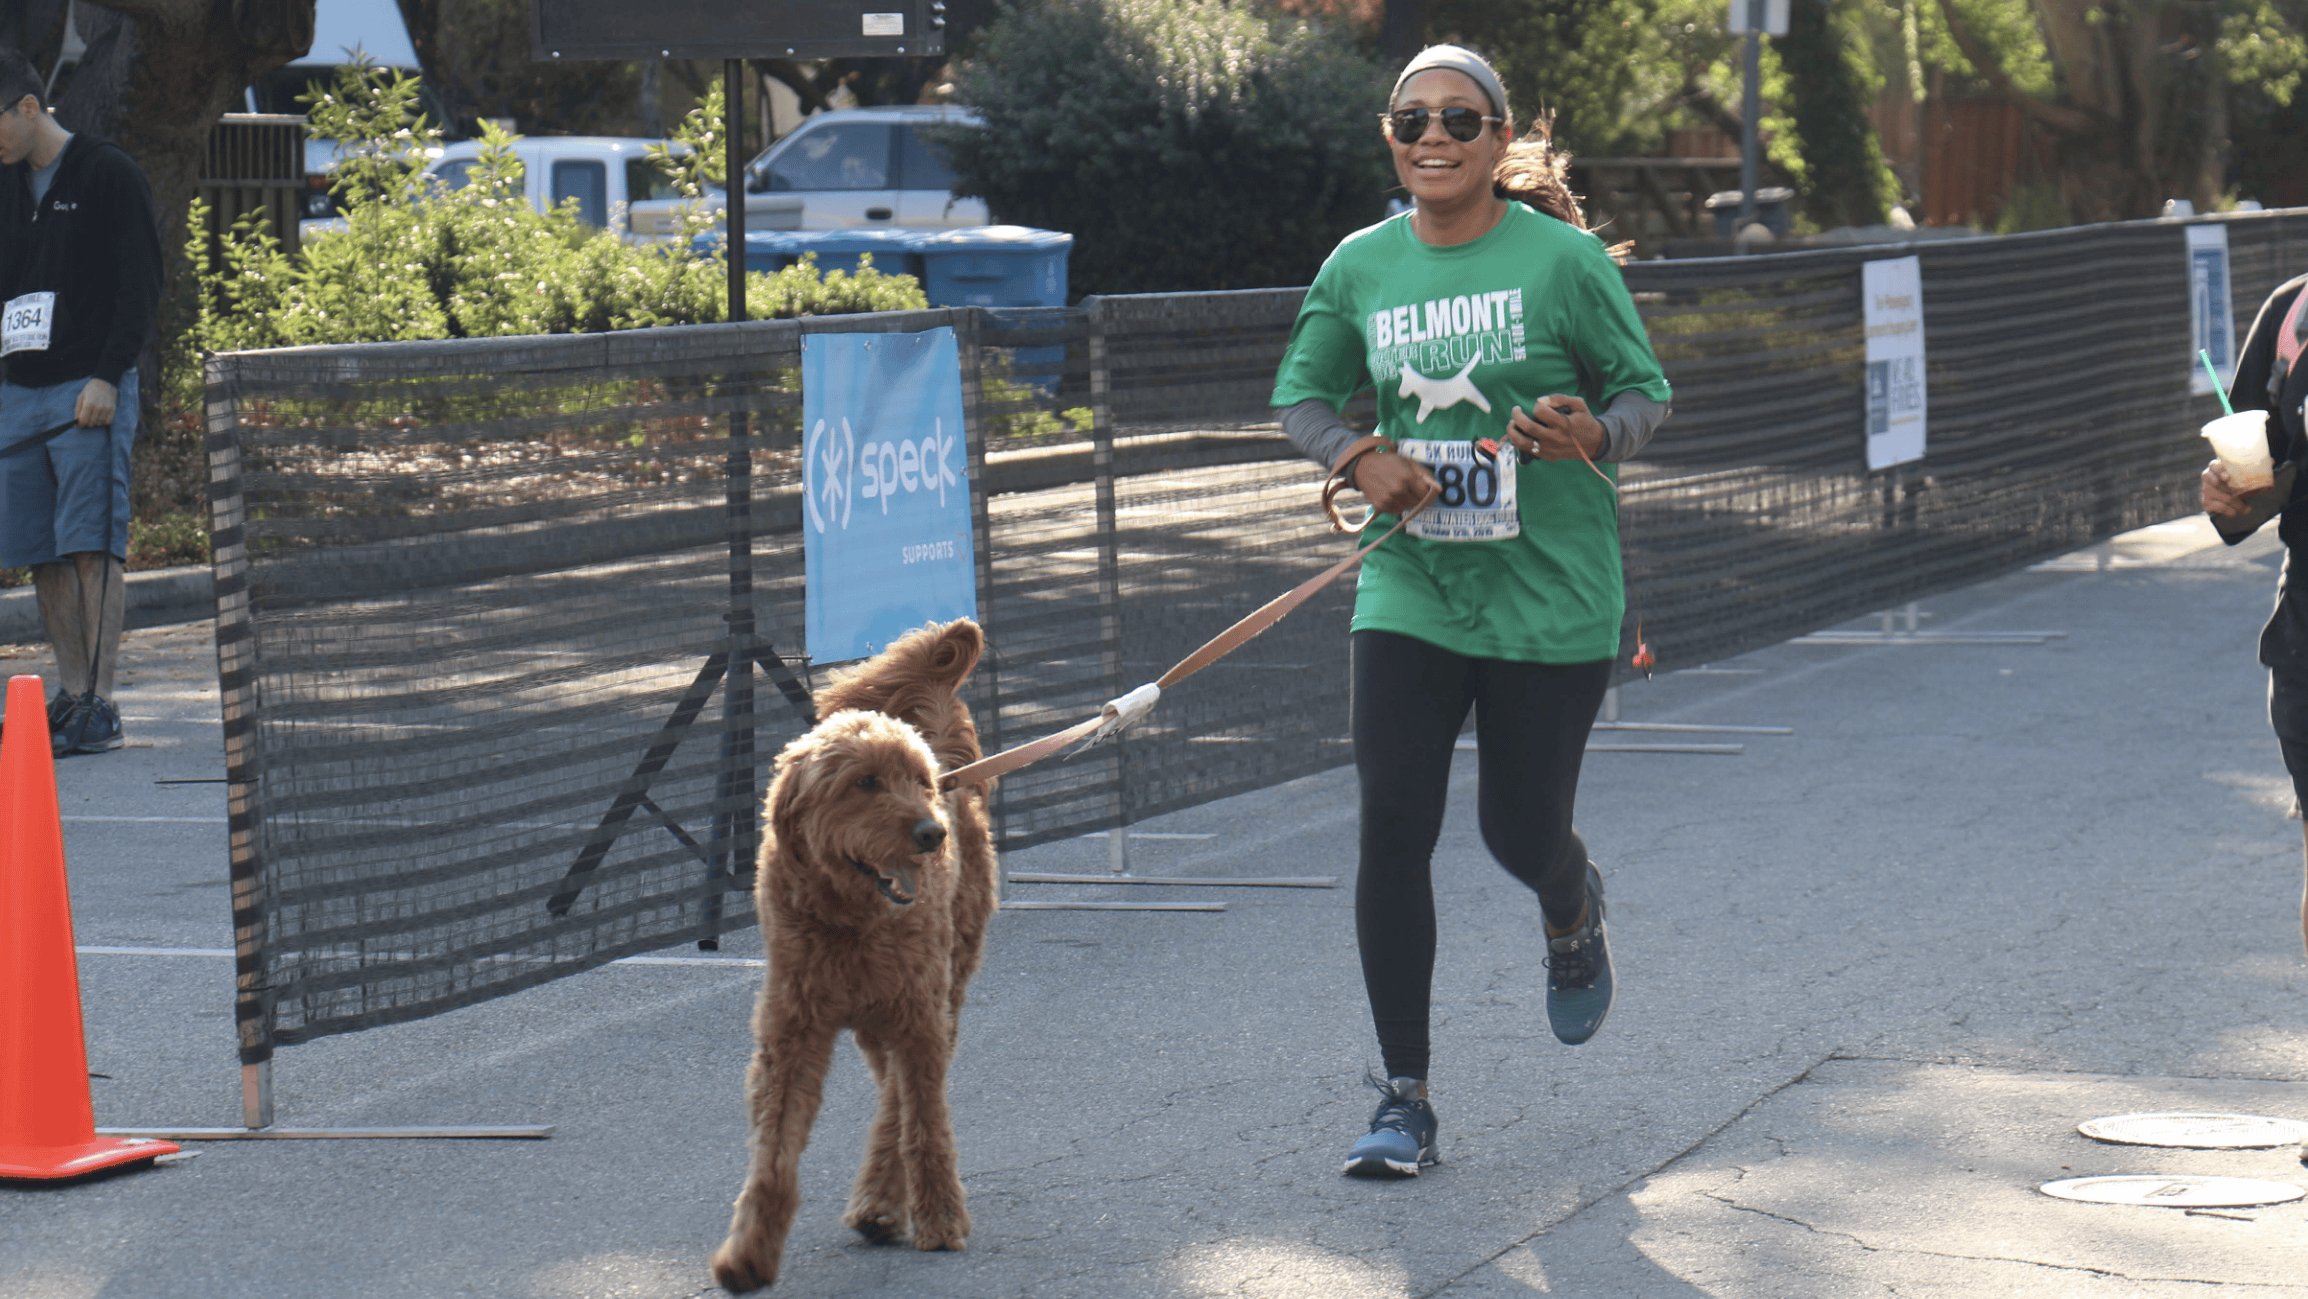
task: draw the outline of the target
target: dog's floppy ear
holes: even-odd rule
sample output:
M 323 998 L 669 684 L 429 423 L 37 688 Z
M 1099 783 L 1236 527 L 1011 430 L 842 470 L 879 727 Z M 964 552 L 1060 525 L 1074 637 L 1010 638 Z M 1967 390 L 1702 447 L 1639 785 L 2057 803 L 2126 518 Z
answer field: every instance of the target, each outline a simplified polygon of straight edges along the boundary
M 794 821 L 799 813 L 833 776 L 840 757 L 839 747 L 812 732 L 796 740 L 780 753 L 777 760 L 778 771 L 769 791 L 767 813 L 772 831 L 780 841 L 791 844 L 801 842 Z
M 919 706 L 910 702 L 926 687 L 952 694 L 973 671 L 984 651 L 984 633 L 974 621 L 964 618 L 941 624 L 931 623 L 907 632 L 876 656 L 838 671 L 814 699 L 820 718 L 845 709 L 879 710 L 902 718 Z
M 983 653 L 984 637 L 982 630 L 974 621 L 962 617 L 935 629 L 936 642 L 929 655 L 927 666 L 932 677 L 958 687 L 973 671 Z

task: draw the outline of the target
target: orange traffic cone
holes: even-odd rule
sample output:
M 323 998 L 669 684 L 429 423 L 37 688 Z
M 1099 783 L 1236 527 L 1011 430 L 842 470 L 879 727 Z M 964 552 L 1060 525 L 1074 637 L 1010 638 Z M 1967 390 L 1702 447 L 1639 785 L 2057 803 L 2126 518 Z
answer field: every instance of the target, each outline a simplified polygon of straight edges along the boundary
M 175 1144 L 151 1139 L 98 1138 L 94 1129 L 69 895 L 42 681 L 38 676 L 18 675 L 8 681 L 5 735 L 0 737 L 0 1178 L 66 1179 L 179 1151 Z

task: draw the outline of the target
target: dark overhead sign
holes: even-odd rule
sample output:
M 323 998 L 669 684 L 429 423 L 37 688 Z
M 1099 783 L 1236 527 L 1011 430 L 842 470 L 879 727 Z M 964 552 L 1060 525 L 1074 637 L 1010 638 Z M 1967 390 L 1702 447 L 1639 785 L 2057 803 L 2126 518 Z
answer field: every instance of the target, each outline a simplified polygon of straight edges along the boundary
M 869 56 L 943 57 L 946 0 L 532 0 L 532 58 L 541 61 L 618 60 L 657 58 L 814 58 Z

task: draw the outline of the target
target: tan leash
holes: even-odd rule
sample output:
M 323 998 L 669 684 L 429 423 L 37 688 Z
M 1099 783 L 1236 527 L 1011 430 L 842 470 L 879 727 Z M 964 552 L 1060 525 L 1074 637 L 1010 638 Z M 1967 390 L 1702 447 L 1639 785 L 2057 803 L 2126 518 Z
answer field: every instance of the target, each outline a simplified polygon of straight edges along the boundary
M 1077 741 L 1087 741 L 1084 747 L 1108 740 L 1149 713 L 1162 693 L 1264 632 L 1397 533 L 1436 499 L 1440 489 L 1430 489 L 1425 497 L 1382 536 L 1245 617 L 1178 663 L 1156 680 L 1107 703 L 1097 715 L 1053 735 L 973 762 L 944 775 L 940 787 L 947 789 L 983 783 L 1042 759 Z M 1322 500 L 1336 530 L 1347 530 L 1333 503 L 1337 483 L 1358 456 L 1382 448 L 1383 439 L 1367 438 L 1352 447 L 1333 469 Z

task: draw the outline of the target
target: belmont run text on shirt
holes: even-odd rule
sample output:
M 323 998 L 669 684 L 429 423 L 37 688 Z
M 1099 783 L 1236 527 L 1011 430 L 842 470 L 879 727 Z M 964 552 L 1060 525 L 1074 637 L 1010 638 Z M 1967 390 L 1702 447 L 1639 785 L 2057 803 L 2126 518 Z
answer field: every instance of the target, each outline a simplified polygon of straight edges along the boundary
M 1522 289 L 1516 288 L 1428 301 L 1375 311 L 1367 318 L 1368 370 L 1375 383 L 1395 378 L 1405 365 L 1427 376 L 1437 378 L 1466 371 L 1474 363 L 1520 362 L 1526 358 Z

